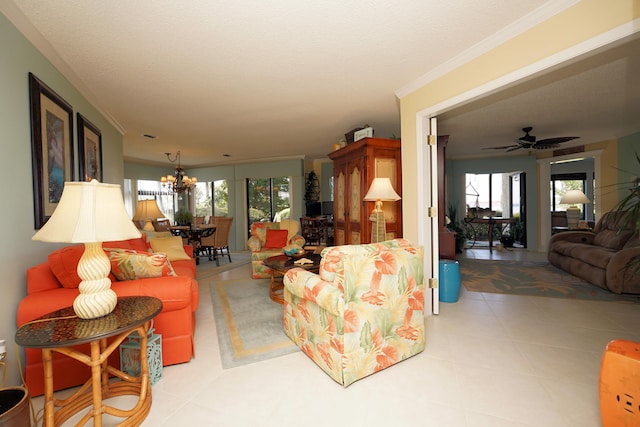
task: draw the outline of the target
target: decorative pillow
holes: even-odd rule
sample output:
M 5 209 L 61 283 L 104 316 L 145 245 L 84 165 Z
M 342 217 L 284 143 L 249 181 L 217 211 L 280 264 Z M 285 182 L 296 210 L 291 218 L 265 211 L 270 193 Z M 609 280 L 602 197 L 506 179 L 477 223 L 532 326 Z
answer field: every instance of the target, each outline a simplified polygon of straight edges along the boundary
M 151 254 L 122 249 L 107 249 L 111 265 L 111 271 L 118 281 L 133 280 L 143 278 L 151 278 L 169 276 L 176 276 L 176 275 L 165 253 L 155 253 Z
M 294 236 L 298 233 L 300 226 L 298 221 L 289 219 L 282 219 L 279 224 L 279 228 L 282 230 L 286 229 L 288 232 L 288 236 L 287 240 L 289 241 Z
M 150 240 L 150 246 L 154 253 L 159 252 L 165 253 L 167 256 L 169 261 L 190 260 L 191 259 L 184 249 L 182 239 L 179 235 L 167 238 L 156 238 Z
M 282 230 L 268 229 L 266 233 L 265 248 L 270 249 L 278 249 L 282 248 L 287 245 L 288 237 L 288 230 Z
M 169 231 L 144 231 L 143 233 L 148 243 L 151 239 L 158 238 L 168 238 L 173 237 L 173 234 Z
M 267 222 L 257 222 L 252 224 L 251 235 L 257 237 L 263 245 L 266 241 L 266 231 L 269 229 L 279 229 L 279 223 Z
M 77 275 L 77 266 L 85 248 L 84 245 L 77 245 L 64 247 L 48 255 L 48 263 L 54 275 L 64 288 L 71 289 L 79 288 L 78 287 L 82 279 Z

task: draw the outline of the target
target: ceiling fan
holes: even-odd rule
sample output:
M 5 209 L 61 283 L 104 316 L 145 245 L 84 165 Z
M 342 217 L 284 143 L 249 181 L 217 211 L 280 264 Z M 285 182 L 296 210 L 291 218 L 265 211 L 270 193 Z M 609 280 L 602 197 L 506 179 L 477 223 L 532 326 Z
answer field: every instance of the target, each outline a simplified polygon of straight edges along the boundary
M 483 149 L 505 149 L 509 152 L 520 149 L 534 149 L 539 150 L 555 148 L 559 147 L 559 144 L 579 138 L 574 136 L 568 137 L 558 137 L 548 138 L 537 141 L 535 136 L 531 135 L 532 127 L 525 127 L 521 129 L 525 132 L 525 135 L 516 140 L 516 144 L 494 147 L 488 147 Z

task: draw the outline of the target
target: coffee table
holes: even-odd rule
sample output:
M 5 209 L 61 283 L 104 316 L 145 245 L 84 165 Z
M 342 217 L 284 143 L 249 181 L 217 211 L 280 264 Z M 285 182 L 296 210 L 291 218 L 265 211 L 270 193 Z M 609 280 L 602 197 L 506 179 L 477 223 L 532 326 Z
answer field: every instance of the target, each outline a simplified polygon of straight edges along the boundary
M 268 259 L 263 260 L 263 264 L 271 269 L 270 298 L 275 302 L 282 304 L 284 303 L 283 291 L 284 286 L 282 282 L 276 282 L 276 275 L 283 276 L 288 271 L 293 268 L 301 268 L 311 272 L 318 273 L 321 259 L 321 255 L 319 254 L 308 253 L 303 257 L 313 261 L 313 264 L 304 264 L 300 265 L 293 263 L 297 260 L 284 254 L 266 258 Z

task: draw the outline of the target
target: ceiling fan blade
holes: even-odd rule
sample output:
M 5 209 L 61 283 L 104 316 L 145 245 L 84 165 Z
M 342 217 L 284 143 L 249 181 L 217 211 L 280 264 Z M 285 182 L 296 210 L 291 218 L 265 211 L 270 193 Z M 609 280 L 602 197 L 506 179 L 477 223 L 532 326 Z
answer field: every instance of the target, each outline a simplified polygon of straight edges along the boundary
M 507 150 L 506 152 L 509 152 L 523 148 L 528 148 L 530 147 L 526 147 L 523 145 L 520 145 L 516 146 Z
M 557 144 L 569 141 L 580 138 L 578 137 L 570 136 L 572 137 L 558 137 L 543 139 L 539 141 L 536 142 L 536 144 L 545 145 Z
M 491 149 L 504 149 L 516 147 L 519 147 L 519 145 L 515 145 L 511 144 L 513 145 L 502 146 L 492 147 L 488 147 L 482 148 L 486 150 Z

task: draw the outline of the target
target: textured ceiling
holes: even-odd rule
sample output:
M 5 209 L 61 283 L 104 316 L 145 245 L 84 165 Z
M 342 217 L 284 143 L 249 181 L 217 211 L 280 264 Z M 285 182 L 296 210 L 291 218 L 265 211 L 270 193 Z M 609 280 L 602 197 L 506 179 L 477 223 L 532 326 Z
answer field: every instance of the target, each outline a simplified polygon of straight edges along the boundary
M 391 1 L 373 0 L 318 1 L 274 0 L 261 2 L 240 0 L 132 1 L 0 0 L 1 11 L 106 115 L 123 131 L 125 159 L 162 164 L 168 163 L 163 153 L 181 150 L 184 166 L 199 166 L 291 156 L 323 159 L 345 132 L 368 123 L 379 137 L 400 136 L 399 107 L 394 93 L 451 60 L 477 50 L 478 42 L 514 35 L 539 19 L 570 5 L 573 1 L 521 0 Z M 494 96 L 442 115 L 439 132 L 451 134 L 449 153 L 454 156 L 485 154 L 480 147 L 509 143 L 521 135 L 520 127 L 531 124 L 538 138 L 574 133 L 585 137 L 588 123 L 594 123 L 585 106 L 625 97 L 625 87 L 598 87 L 599 91 L 587 93 L 581 88 L 588 76 L 575 71 L 563 85 L 540 79 L 541 90 L 514 90 L 515 102 Z M 631 70 L 621 59 L 592 72 L 600 77 Z M 564 119 L 558 114 L 549 115 L 552 105 L 567 111 L 584 111 L 581 118 Z M 566 84 L 581 97 L 563 96 L 559 87 Z M 611 123 L 621 114 L 606 116 Z M 143 137 L 144 133 L 158 136 L 153 140 Z M 610 111 L 619 112 L 619 106 L 611 106 Z
M 299 155 L 315 158 L 324 157 L 348 130 L 369 123 L 378 137 L 400 136 L 399 107 L 394 92 L 517 20 L 527 16 L 547 2 L 540 0 L 387 1 L 375 0 L 315 1 L 284 0 L 254 1 L 239 0 L 135 1 L 4 0 L 3 12 L 24 32 L 29 25 L 48 42 L 36 44 L 48 56 L 56 56 L 68 67 L 67 77 L 103 112 L 112 118 L 124 130 L 125 158 L 165 163 L 164 152 L 181 149 L 183 164 L 191 166 Z M 144 139 L 143 134 L 157 135 L 155 140 Z

